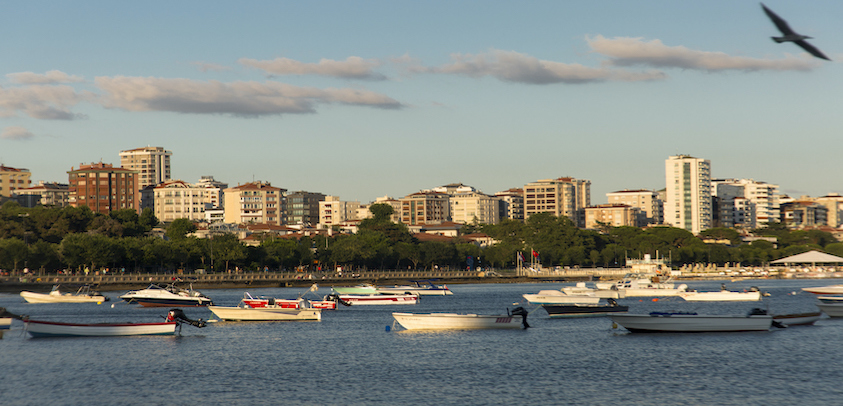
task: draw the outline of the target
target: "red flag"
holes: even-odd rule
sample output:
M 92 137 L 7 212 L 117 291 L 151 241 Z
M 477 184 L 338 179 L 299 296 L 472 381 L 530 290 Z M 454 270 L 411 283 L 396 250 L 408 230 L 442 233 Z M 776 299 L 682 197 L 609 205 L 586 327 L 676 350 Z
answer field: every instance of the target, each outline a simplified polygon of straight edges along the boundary
M 538 258 L 539 254 L 535 251 L 531 249 L 532 253 L 532 256 L 536 258 Z

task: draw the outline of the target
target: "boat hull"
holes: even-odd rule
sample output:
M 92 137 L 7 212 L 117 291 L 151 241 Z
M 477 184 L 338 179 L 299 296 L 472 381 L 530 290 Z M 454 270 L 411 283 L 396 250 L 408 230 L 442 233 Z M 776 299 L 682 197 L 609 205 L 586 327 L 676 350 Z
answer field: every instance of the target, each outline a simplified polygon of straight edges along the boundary
M 825 297 L 819 296 L 816 305 L 822 312 L 826 314 L 830 317 L 843 317 L 843 297 Z
M 258 308 L 236 307 L 208 306 L 208 309 L 212 311 L 216 316 L 223 320 L 236 321 L 317 321 L 321 320 L 321 309 L 296 309 L 276 307 L 266 307 Z
M 814 287 L 802 288 L 803 291 L 815 294 L 828 294 L 832 295 L 837 294 L 843 294 L 843 285 L 834 285 L 819 287 Z
M 757 291 L 741 292 L 735 292 L 727 291 L 725 292 L 684 292 L 678 295 L 686 301 L 696 302 L 705 301 L 757 301 L 761 299 L 761 292 Z
M 773 320 L 782 324 L 786 326 L 807 325 L 811 325 L 821 318 L 823 312 L 812 312 L 810 313 L 793 314 L 779 315 L 773 315 Z
M 11 324 L 13 319 L 10 317 L 0 317 L 0 330 L 4 330 L 9 329 L 11 328 Z
M 381 287 L 376 289 L 378 293 L 398 294 L 405 293 L 409 293 L 417 295 L 434 296 L 454 295 L 447 287 L 443 288 L 429 288 L 413 286 L 396 286 L 394 287 Z
M 24 322 L 26 331 L 34 338 L 51 337 L 80 337 L 84 336 L 95 337 L 118 336 L 151 335 L 174 335 L 177 322 L 150 323 L 120 324 L 77 324 L 29 320 Z
M 101 303 L 107 301 L 108 298 L 101 296 L 79 295 L 69 294 L 44 294 L 26 291 L 22 291 L 20 294 L 25 301 L 29 303 Z
M 156 298 L 139 298 L 135 297 L 130 299 L 123 299 L 130 303 L 137 303 L 144 307 L 204 307 L 213 303 L 211 301 L 206 299 L 202 300 L 195 300 L 194 298 L 180 299 Z
M 525 294 L 521 295 L 530 303 L 543 305 L 548 304 L 571 304 L 575 303 L 582 304 L 596 304 L 600 302 L 600 297 L 588 295 L 568 295 L 561 291 L 549 290 L 539 291 L 539 294 Z
M 663 314 L 610 314 L 609 317 L 615 322 L 631 332 L 732 332 L 755 331 L 766 331 L 770 329 L 773 318 L 769 315 L 755 315 L 747 316 L 672 314 L 667 313 Z
M 614 305 L 616 306 L 599 304 L 595 305 L 589 304 L 552 304 L 550 305 L 542 305 L 548 314 L 550 318 L 565 318 L 588 317 L 596 317 L 605 316 L 610 313 L 622 313 L 628 311 L 628 306 Z
M 517 329 L 522 328 L 522 324 L 521 317 L 506 315 L 487 315 L 444 313 L 418 314 L 408 313 L 392 313 L 395 320 L 404 328 L 410 330 L 452 330 L 475 329 Z
M 364 295 L 349 295 L 339 295 L 339 298 L 343 301 L 351 305 L 413 305 L 418 303 L 419 296 L 411 294 L 386 294 Z

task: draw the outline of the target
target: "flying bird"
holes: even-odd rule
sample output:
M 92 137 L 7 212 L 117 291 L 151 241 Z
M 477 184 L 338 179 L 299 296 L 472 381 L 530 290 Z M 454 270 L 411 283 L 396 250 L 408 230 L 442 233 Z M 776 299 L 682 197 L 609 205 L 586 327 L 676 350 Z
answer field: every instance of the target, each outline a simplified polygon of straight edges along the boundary
M 784 36 L 782 37 L 771 37 L 776 43 L 789 42 L 793 42 L 815 57 L 831 61 L 828 57 L 815 47 L 804 40 L 813 38 L 811 37 L 799 34 L 793 31 L 789 26 L 787 22 L 765 6 L 762 2 L 761 4 L 762 8 L 766 14 L 772 21 L 778 29 Z

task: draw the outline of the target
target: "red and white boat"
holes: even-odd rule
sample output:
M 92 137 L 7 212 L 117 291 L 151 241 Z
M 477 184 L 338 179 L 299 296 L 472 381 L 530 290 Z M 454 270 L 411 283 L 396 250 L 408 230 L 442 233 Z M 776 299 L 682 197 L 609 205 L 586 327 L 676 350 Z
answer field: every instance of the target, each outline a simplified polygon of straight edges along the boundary
M 245 292 L 242 302 L 252 308 L 263 308 L 269 306 L 275 306 L 281 308 L 295 309 L 312 308 L 326 310 L 335 310 L 338 302 L 331 300 L 312 300 L 300 298 L 298 299 L 284 299 L 261 297 L 256 298 L 251 296 L 248 292 Z
M 419 294 L 397 294 L 381 293 L 379 294 L 341 294 L 337 295 L 340 300 L 349 305 L 404 305 L 417 304 L 419 300 Z

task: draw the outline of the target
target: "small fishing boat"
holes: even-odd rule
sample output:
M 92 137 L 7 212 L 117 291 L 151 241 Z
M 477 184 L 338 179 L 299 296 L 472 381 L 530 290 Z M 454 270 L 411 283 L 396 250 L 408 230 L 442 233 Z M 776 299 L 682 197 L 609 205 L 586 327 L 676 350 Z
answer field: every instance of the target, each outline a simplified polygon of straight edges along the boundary
M 598 289 L 616 289 L 623 292 L 626 297 L 649 297 L 676 296 L 687 290 L 687 285 L 683 284 L 677 286 L 673 283 L 663 279 L 667 276 L 663 275 L 648 273 L 629 273 L 620 280 L 613 283 L 607 283 L 599 282 L 595 284 Z
M 70 323 L 32 320 L 28 318 L 23 318 L 24 330 L 34 338 L 53 337 L 97 337 L 120 336 L 153 335 L 174 335 L 177 327 L 184 323 L 193 325 L 197 327 L 204 327 L 205 323 L 201 320 L 188 319 L 180 309 L 173 309 L 168 313 L 165 322 L 151 323 Z
M 732 291 L 716 291 L 704 292 L 691 291 L 678 294 L 684 300 L 693 302 L 708 301 L 757 301 L 761 299 L 761 292 L 757 291 L 748 291 L 744 292 Z
M 843 294 L 843 284 L 837 284 L 835 285 L 824 286 L 818 287 L 812 287 L 802 288 L 803 291 L 815 294 L 833 295 L 838 294 Z
M 375 294 L 340 294 L 336 296 L 342 303 L 349 305 L 406 305 L 417 304 L 419 300 L 419 295 L 406 293 L 397 294 L 377 293 Z
M 253 308 L 262 308 L 268 305 L 274 305 L 279 306 L 282 308 L 299 309 L 306 308 L 315 308 L 325 310 L 335 310 L 337 306 L 337 301 L 326 298 L 322 300 L 317 300 L 305 299 L 301 297 L 297 299 L 286 299 L 272 298 L 261 296 L 256 298 L 247 292 L 245 292 L 242 302 Z
M 696 313 L 676 312 L 653 312 L 649 314 L 611 314 L 607 317 L 631 332 L 723 332 L 768 331 L 773 324 L 773 318 L 762 309 L 754 309 L 746 315 L 700 315 Z
M 376 290 L 380 293 L 410 293 L 420 295 L 453 295 L 453 292 L 445 285 L 435 285 L 432 280 L 419 280 L 417 281 L 411 281 L 415 285 L 396 285 L 392 287 L 377 287 Z
M 92 289 L 90 285 L 85 285 L 81 287 L 74 293 L 61 293 L 59 285 L 55 285 L 50 292 L 46 294 L 27 291 L 20 292 L 21 297 L 29 303 L 101 303 L 109 300 L 109 298 Z
M 331 288 L 338 294 L 363 295 L 368 295 L 375 294 L 379 293 L 377 287 L 371 284 L 367 283 L 349 287 L 342 287 L 336 286 Z
M 550 318 L 564 318 L 587 317 L 595 317 L 604 316 L 610 313 L 620 313 L 628 311 L 629 306 L 620 305 L 613 299 L 607 299 L 607 303 L 589 304 L 574 303 L 568 304 L 546 304 L 542 305 L 548 314 Z
M 579 282 L 574 286 L 567 286 L 560 289 L 563 292 L 569 295 L 577 295 L 596 296 L 599 298 L 607 298 L 616 299 L 625 298 L 626 295 L 624 291 L 618 290 L 615 285 L 611 285 L 611 287 L 607 289 L 600 289 L 588 287 L 585 282 Z
M 527 321 L 527 311 L 520 306 L 511 312 L 500 315 L 460 314 L 452 313 L 431 313 L 427 314 L 407 313 L 392 313 L 395 320 L 404 328 L 408 330 L 452 330 L 475 329 L 506 329 L 529 328 Z M 521 316 L 520 320 L 515 316 Z
M 785 326 L 808 325 L 812 325 L 821 318 L 823 312 L 811 312 L 807 313 L 774 315 L 773 316 L 773 320 Z
M 208 309 L 221 319 L 231 321 L 317 321 L 321 320 L 321 309 L 307 308 L 293 308 L 285 307 L 275 304 L 267 304 L 260 307 L 254 308 L 241 301 L 240 305 L 233 307 L 228 307 L 209 305 Z
M 819 296 L 816 305 L 822 312 L 826 314 L 830 317 L 843 317 L 843 296 Z
M 560 290 L 542 290 L 535 294 L 523 294 L 522 296 L 529 302 L 533 304 L 545 305 L 546 304 L 570 304 L 574 303 L 581 304 L 596 304 L 600 302 L 600 297 L 588 294 L 568 294 Z
M 206 306 L 213 304 L 211 299 L 200 292 L 193 290 L 191 285 L 188 289 L 180 288 L 172 284 L 163 287 L 155 284 L 151 284 L 146 289 L 131 291 L 119 297 L 129 303 L 137 303 L 145 307 L 175 307 Z

